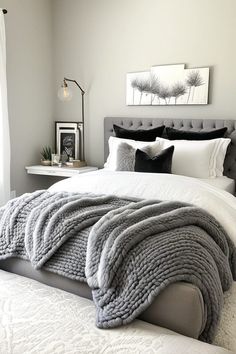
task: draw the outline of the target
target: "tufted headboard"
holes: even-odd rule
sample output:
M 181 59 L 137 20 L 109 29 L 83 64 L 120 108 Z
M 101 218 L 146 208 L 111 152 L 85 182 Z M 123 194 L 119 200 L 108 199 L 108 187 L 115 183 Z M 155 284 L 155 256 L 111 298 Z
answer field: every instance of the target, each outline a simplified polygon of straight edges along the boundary
M 150 129 L 162 125 L 169 127 L 173 127 L 177 129 L 189 130 L 202 131 L 207 131 L 224 127 L 227 127 L 228 129 L 226 137 L 231 138 L 231 143 L 228 149 L 224 165 L 224 175 L 236 180 L 236 121 L 232 120 L 225 120 L 203 119 L 176 119 L 154 118 L 124 118 L 106 117 L 104 120 L 104 156 L 106 160 L 108 153 L 108 141 L 109 137 L 114 135 L 113 128 L 113 124 L 119 125 L 124 127 L 124 128 L 136 130 L 137 129 Z

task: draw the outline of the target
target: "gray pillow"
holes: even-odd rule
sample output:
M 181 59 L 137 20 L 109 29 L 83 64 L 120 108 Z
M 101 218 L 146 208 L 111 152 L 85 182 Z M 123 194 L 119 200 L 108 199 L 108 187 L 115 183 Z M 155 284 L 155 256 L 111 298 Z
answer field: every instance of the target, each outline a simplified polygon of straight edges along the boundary
M 117 170 L 120 171 L 134 171 L 136 149 L 134 148 L 130 145 L 124 142 L 122 143 L 120 143 L 117 149 Z
M 134 171 L 135 169 L 135 157 L 136 151 L 137 149 L 125 142 L 121 142 L 118 146 L 117 151 L 117 155 L 116 170 L 119 171 Z M 160 152 L 160 148 L 159 144 L 154 144 L 150 145 L 147 145 L 142 147 L 140 150 L 144 152 L 151 157 L 155 156 Z

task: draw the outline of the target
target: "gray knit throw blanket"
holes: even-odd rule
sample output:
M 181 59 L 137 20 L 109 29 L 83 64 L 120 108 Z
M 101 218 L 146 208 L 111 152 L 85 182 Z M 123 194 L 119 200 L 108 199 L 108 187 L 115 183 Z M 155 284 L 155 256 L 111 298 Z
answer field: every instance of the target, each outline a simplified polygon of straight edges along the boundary
M 184 281 L 194 284 L 201 290 L 207 310 L 207 320 L 200 339 L 212 342 L 223 302 L 223 292 L 229 289 L 233 279 L 236 279 L 236 266 L 235 247 L 219 223 L 206 212 L 194 206 L 178 202 L 164 202 L 145 200 L 126 200 L 111 196 L 80 195 L 75 193 L 39 191 L 31 194 L 27 194 L 9 202 L 6 206 L 0 209 L 0 259 L 14 256 L 29 259 L 35 268 L 42 267 L 70 278 L 86 281 L 92 289 L 93 297 L 97 310 L 97 326 L 101 328 L 116 327 L 130 322 L 144 311 L 164 288 L 173 282 Z

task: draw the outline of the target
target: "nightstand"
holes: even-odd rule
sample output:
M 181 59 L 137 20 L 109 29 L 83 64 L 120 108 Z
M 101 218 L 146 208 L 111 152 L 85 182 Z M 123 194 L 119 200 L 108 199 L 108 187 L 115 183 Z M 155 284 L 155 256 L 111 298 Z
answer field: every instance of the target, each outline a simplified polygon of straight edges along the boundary
M 41 175 L 49 176 L 62 177 L 71 177 L 78 174 L 85 173 L 97 170 L 98 168 L 96 167 L 88 166 L 77 168 L 65 167 L 49 166 L 35 165 L 33 166 L 29 166 L 25 167 L 26 170 L 28 174 Z

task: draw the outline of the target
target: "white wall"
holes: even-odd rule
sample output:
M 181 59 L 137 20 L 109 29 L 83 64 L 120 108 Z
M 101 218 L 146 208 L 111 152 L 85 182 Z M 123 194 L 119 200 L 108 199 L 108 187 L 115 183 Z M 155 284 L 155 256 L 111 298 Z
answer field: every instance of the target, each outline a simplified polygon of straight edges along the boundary
M 159 117 L 235 119 L 236 67 L 236 48 L 235 44 L 236 32 L 235 20 L 236 6 L 236 0 L 93 0 L 53 0 L 53 27 L 55 92 L 61 78 L 66 75 L 78 80 L 86 91 L 86 152 L 87 160 L 92 164 L 103 164 L 103 116 Z M 149 70 L 151 65 L 168 64 L 173 63 L 185 63 L 190 67 L 211 66 L 210 98 L 211 104 L 205 106 L 157 107 L 127 107 L 125 103 L 125 90 L 126 72 Z M 77 120 L 80 108 L 79 102 L 80 98 L 79 92 L 74 92 L 78 100 L 65 104 L 55 99 L 55 118 L 62 120 Z
M 8 90 L 10 130 L 11 146 L 11 189 L 16 190 L 18 194 L 38 188 L 46 187 L 51 183 L 46 177 L 27 176 L 24 168 L 26 165 L 33 164 L 40 161 L 40 152 L 43 145 L 51 143 L 53 138 L 52 107 L 52 46 L 51 27 L 52 23 L 51 0 L 0 0 L 0 7 L 8 9 L 8 13 L 5 17 L 7 41 L 7 68 Z

